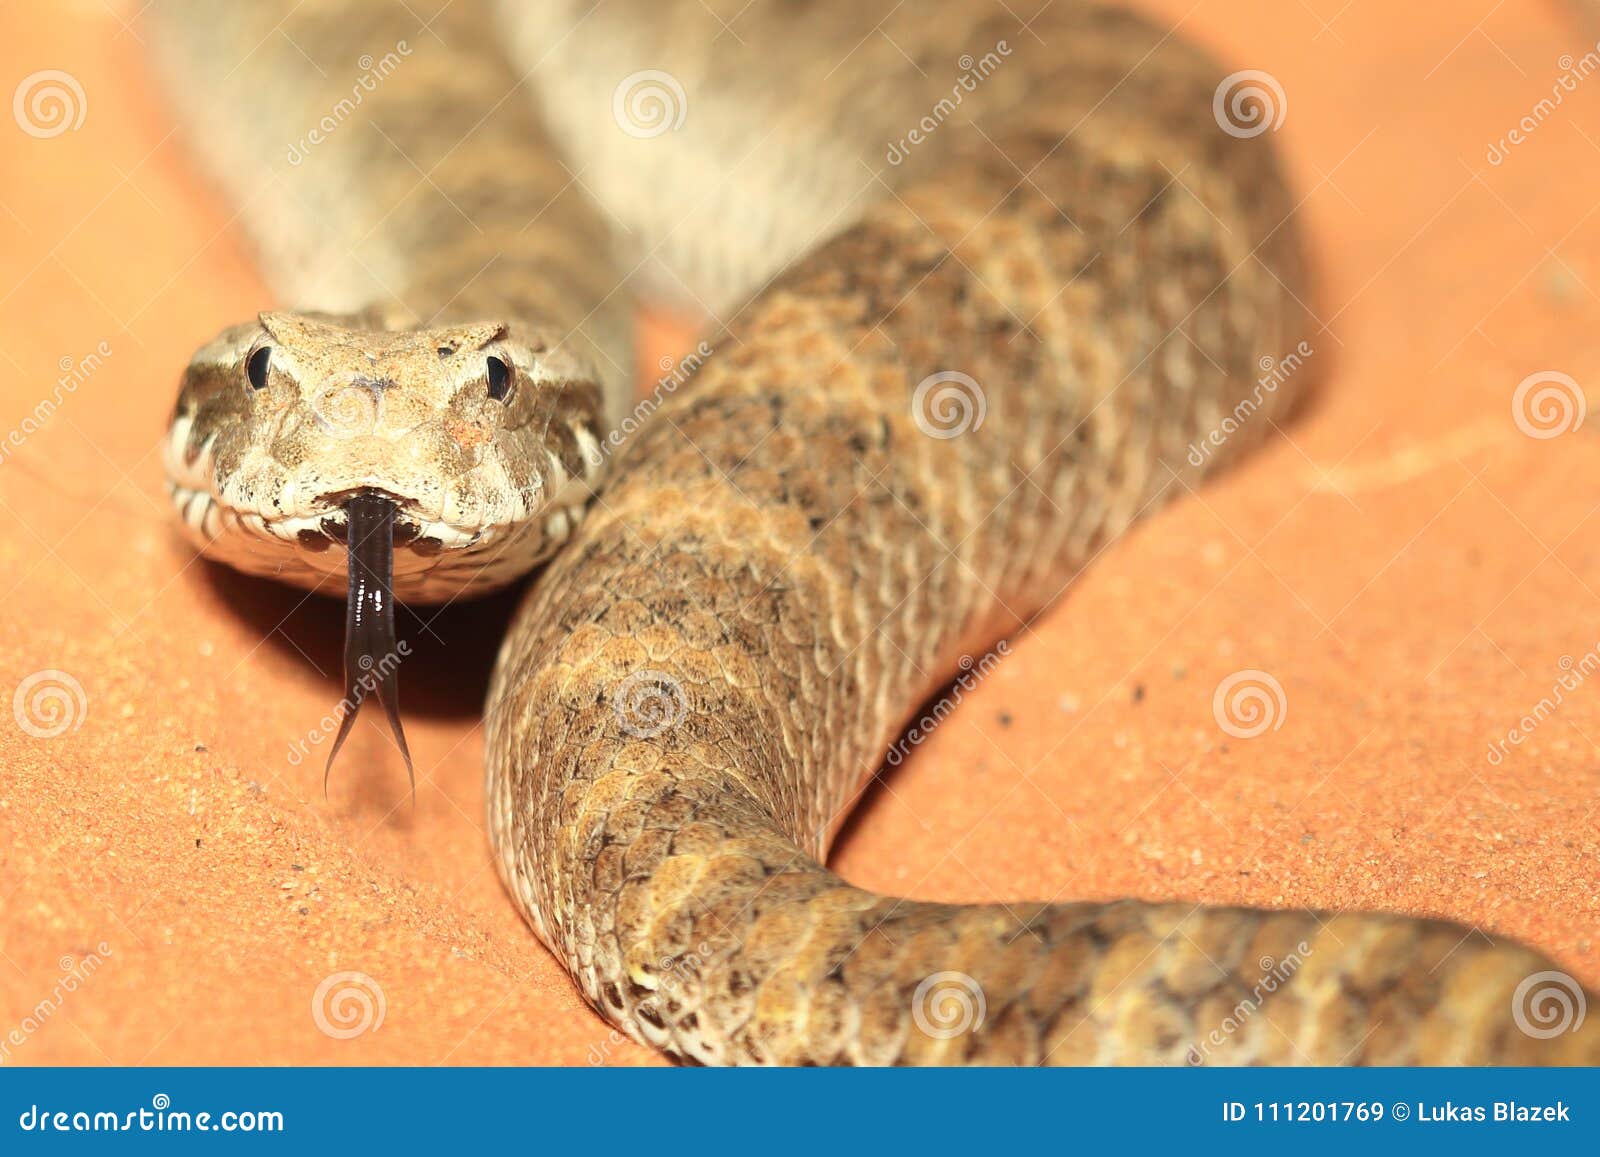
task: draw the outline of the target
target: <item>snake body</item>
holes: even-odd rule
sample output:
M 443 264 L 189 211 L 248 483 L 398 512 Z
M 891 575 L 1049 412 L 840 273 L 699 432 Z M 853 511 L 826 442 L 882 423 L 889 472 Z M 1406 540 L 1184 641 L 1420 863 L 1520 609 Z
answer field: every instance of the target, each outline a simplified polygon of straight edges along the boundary
M 311 586 L 345 571 L 343 498 L 377 493 L 396 505 L 395 593 L 435 601 L 502 583 L 549 558 L 507 633 L 486 706 L 490 839 L 511 897 L 600 1014 L 634 1038 L 703 1063 L 1556 1063 L 1600 1060 L 1600 1030 L 1529 1034 L 1513 1005 L 1552 965 L 1527 949 L 1441 922 L 1372 913 L 1279 912 L 1139 902 L 959 906 L 891 898 L 853 887 L 824 866 L 829 841 L 918 704 L 1038 611 L 1136 518 L 1246 451 L 1292 404 L 1293 381 L 1262 395 L 1257 364 L 1307 337 L 1303 262 L 1269 136 L 1225 131 L 1216 107 L 1222 70 L 1180 37 L 1125 12 L 1061 0 L 1045 5 L 613 4 L 395 6 L 370 0 L 290 5 L 165 4 L 152 21 L 175 101 L 288 297 L 318 312 L 267 314 L 210 342 L 187 371 L 167 455 L 176 503 L 201 546 L 229 563 Z M 629 421 L 628 305 L 619 287 L 629 275 L 722 319 L 703 365 Z M 350 66 L 404 43 L 395 65 L 316 141 L 305 130 L 351 93 Z M 487 399 L 486 357 L 510 364 L 510 402 Z M 624 82 L 644 78 L 661 107 L 642 122 Z M 270 347 L 264 387 L 253 388 L 251 355 Z

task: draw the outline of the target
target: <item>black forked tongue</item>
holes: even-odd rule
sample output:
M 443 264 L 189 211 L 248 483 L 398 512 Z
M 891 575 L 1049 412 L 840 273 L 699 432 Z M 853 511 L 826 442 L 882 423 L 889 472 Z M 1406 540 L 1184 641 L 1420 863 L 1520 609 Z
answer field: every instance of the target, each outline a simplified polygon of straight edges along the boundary
M 406 763 L 413 799 L 415 792 L 414 770 L 399 715 L 398 670 L 402 655 L 397 647 L 392 587 L 395 504 L 377 494 L 358 494 L 345 503 L 348 549 L 347 559 L 348 581 L 346 631 L 343 663 L 346 691 L 341 722 L 325 768 L 324 789 L 326 797 L 328 775 L 368 693 L 375 691 L 384 709 L 392 733 Z

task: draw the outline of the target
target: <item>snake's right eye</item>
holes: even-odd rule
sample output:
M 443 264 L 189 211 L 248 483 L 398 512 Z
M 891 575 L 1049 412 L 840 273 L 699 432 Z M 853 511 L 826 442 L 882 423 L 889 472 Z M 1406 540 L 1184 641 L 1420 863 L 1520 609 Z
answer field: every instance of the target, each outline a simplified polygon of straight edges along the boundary
M 271 351 L 271 347 L 264 346 L 251 353 L 246 363 L 246 377 L 253 390 L 263 390 L 267 385 Z
M 508 362 L 499 357 L 491 356 L 487 358 L 487 392 L 490 399 L 504 403 L 511 390 L 514 380 L 514 374 Z

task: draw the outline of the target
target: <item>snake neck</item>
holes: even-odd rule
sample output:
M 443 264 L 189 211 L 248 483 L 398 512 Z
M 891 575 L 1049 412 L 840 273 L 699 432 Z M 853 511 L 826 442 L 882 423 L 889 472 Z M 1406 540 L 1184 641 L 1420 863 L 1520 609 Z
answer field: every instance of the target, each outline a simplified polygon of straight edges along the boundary
M 531 86 L 505 55 L 491 6 L 482 0 L 424 0 L 404 6 L 381 0 L 345 0 L 217 6 L 204 0 L 165 0 L 152 13 L 152 43 L 174 103 L 214 176 L 234 198 L 275 288 L 294 308 L 371 317 L 387 328 L 416 328 L 460 322 L 517 322 L 586 361 L 614 412 L 627 395 L 632 364 L 629 304 L 614 257 L 612 229 L 553 140 Z

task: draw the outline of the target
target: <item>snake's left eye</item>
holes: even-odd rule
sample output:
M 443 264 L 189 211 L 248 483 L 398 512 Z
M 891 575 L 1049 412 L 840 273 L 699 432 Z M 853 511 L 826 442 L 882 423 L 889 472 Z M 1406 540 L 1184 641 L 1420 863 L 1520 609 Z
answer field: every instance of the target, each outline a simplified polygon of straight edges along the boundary
M 260 390 L 266 388 L 268 381 L 268 374 L 271 352 L 271 346 L 263 346 L 250 354 L 246 364 L 246 377 L 253 390 Z
M 487 361 L 488 396 L 493 400 L 504 402 L 510 393 L 514 378 L 513 370 L 506 361 L 498 357 L 490 356 Z

